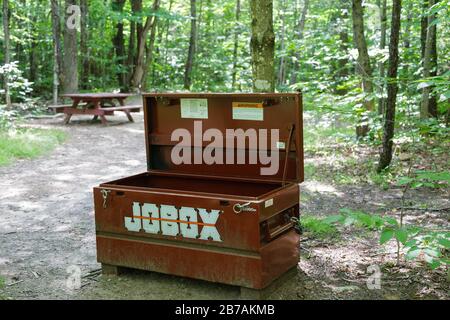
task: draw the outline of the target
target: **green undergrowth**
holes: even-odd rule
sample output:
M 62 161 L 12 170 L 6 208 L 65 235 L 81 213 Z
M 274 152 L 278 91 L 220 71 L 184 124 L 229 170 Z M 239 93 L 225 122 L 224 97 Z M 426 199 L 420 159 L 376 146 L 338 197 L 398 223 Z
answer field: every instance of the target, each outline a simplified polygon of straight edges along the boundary
M 13 163 L 15 159 L 32 159 L 51 152 L 54 148 L 63 143 L 67 137 L 66 133 L 60 130 L 52 129 L 47 130 L 41 129 L 27 129 L 19 128 L 21 129 L 0 131 L 0 166 L 4 166 Z

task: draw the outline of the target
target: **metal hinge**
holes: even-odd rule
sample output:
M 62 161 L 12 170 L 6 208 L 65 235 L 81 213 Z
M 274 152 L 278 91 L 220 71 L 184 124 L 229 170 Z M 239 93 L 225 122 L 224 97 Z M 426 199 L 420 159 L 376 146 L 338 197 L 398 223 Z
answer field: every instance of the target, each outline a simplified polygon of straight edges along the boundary
M 103 199 L 103 208 L 106 209 L 107 205 L 107 203 L 108 197 L 111 192 L 111 190 L 102 189 L 101 192 Z

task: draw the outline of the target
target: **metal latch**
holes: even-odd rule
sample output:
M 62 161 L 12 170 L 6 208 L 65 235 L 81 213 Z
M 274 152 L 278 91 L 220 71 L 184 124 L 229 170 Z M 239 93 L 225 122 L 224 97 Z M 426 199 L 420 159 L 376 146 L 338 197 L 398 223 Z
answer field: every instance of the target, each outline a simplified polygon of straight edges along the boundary
M 249 201 L 248 203 L 240 204 L 238 203 L 233 206 L 233 211 L 237 214 L 242 213 L 240 212 L 248 211 L 253 212 L 257 210 L 255 209 L 250 207 L 251 203 Z
M 108 197 L 111 192 L 111 190 L 102 189 L 101 192 L 103 199 L 103 208 L 106 209 L 107 205 L 107 203 Z

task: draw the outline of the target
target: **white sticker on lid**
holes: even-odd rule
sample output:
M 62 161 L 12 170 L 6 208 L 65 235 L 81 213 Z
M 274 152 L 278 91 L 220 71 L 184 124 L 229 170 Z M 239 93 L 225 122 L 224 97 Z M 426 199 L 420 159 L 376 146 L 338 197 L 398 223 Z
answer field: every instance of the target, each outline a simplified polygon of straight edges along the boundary
M 273 199 L 273 198 L 266 201 L 265 202 L 265 208 L 267 208 L 273 205 L 274 201 Z
M 204 119 L 208 119 L 208 100 L 206 99 L 181 99 L 181 118 Z

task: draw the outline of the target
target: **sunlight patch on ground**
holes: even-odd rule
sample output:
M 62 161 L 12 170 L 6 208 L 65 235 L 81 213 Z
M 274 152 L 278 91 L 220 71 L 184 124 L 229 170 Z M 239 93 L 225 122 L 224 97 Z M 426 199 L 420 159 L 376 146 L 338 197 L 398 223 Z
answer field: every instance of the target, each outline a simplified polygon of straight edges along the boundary
M 91 174 L 81 174 L 83 175 L 78 176 L 82 179 L 87 181 L 101 178 L 103 176 Z
M 301 187 L 307 191 L 312 192 L 321 192 L 332 193 L 338 196 L 344 196 L 344 193 L 343 193 L 339 191 L 332 185 L 319 182 L 315 181 L 309 181 L 302 184 Z
M 128 161 L 124 161 L 123 164 L 131 166 L 138 166 L 142 164 L 141 161 L 137 160 L 126 160 Z
M 53 182 L 51 183 L 52 187 L 56 189 L 60 188 L 63 189 L 67 188 L 68 183 L 62 182 L 55 181 L 51 181 Z M 71 183 L 69 183 L 69 184 L 73 184 Z
M 144 130 L 142 130 L 144 129 L 140 130 L 129 128 L 121 128 L 122 131 L 126 131 L 127 132 L 136 134 L 140 134 L 144 135 Z
M 113 174 L 103 176 L 104 179 L 111 179 L 107 177 L 115 177 L 113 178 L 119 177 L 123 177 L 127 175 L 129 171 L 128 168 L 121 167 L 113 165 L 114 166 L 108 166 L 108 172 L 113 173 Z
M 59 174 L 57 175 L 53 175 L 53 178 L 60 181 L 73 181 L 74 179 L 74 175 L 70 174 Z
M 55 227 L 53 231 L 56 232 L 65 232 L 70 230 L 71 229 L 71 225 L 65 224 L 67 225 L 60 225 L 56 227 Z
M 16 197 L 22 195 L 29 190 L 26 189 L 28 188 L 13 187 L 8 183 L 5 184 L 0 186 L 1 190 L 0 199 L 3 199 L 11 197 Z
M 13 205 L 18 208 L 18 210 L 22 211 L 23 212 L 27 212 L 39 210 L 43 210 L 44 209 L 44 205 L 35 201 L 31 200 L 33 201 L 22 201 L 14 203 Z

